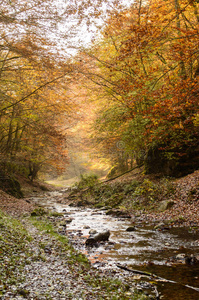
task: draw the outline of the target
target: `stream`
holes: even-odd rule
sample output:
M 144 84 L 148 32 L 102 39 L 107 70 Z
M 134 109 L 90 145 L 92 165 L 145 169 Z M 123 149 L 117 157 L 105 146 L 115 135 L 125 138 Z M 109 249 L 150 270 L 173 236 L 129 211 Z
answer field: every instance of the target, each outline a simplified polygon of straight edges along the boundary
M 160 227 L 155 230 L 154 227 L 157 223 L 150 224 L 139 221 L 139 218 L 128 219 L 126 218 L 116 218 L 106 214 L 105 210 L 94 209 L 82 207 L 73 207 L 59 203 L 60 199 L 64 197 L 64 191 L 50 192 L 38 197 L 32 197 L 31 201 L 55 211 L 62 213 L 64 218 L 67 222 L 65 232 L 73 246 L 88 257 L 94 267 L 114 270 L 124 273 L 129 273 L 118 268 L 117 264 L 124 266 L 130 269 L 138 270 L 151 273 L 171 281 L 175 281 L 175 283 L 169 282 L 162 280 L 153 282 L 157 287 L 158 292 L 161 296 L 161 299 L 170 300 L 195 300 L 199 299 L 199 261 L 194 262 L 194 258 L 199 259 L 199 232 L 186 228 L 179 228 L 170 226 Z M 97 247 L 86 247 L 85 242 L 88 237 L 91 230 L 98 232 L 110 231 L 110 237 L 108 242 L 100 242 Z M 142 282 L 150 279 L 142 276 L 134 276 Z M 134 231 L 125 231 L 129 226 L 134 227 Z M 185 255 L 189 260 L 185 262 Z M 131 271 L 128 276 L 132 276 Z

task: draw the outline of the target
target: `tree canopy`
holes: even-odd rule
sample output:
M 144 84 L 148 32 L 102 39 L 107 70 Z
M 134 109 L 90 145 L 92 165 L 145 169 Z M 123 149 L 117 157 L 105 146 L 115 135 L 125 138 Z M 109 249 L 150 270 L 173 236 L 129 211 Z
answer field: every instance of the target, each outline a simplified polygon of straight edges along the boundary
M 158 149 L 160 155 L 166 159 L 178 161 L 181 157 L 186 157 L 191 149 L 198 148 L 198 127 L 197 123 L 199 103 L 198 98 L 199 86 L 198 82 L 199 66 L 199 26 L 198 1 L 171 0 L 163 1 L 159 0 L 143 1 L 135 1 L 131 7 L 119 13 L 113 13 L 107 22 L 102 32 L 102 38 L 85 54 L 94 62 L 87 64 L 89 69 L 83 73 L 86 79 L 99 86 L 95 96 L 100 107 L 95 129 L 96 135 L 104 144 L 113 146 L 122 145 L 122 154 L 134 156 L 137 160 L 144 159 L 150 149 Z
M 82 114 L 77 113 L 82 103 L 85 110 L 89 108 L 89 101 L 95 101 L 95 112 L 90 114 L 89 124 L 95 118 L 92 141 L 96 140 L 97 151 L 110 158 L 112 162 L 120 164 L 125 169 L 132 165 L 135 161 L 140 162 L 147 159 L 155 153 L 160 159 L 178 162 L 195 154 L 194 149 L 198 149 L 198 112 L 199 38 L 199 2 L 192 0 L 137 0 L 125 9 L 121 2 L 113 0 L 98 0 L 93 3 L 83 0 L 75 1 L 34 0 L 28 1 L 6 1 L 1 1 L 0 19 L 0 137 L 1 165 L 5 168 L 24 168 L 34 178 L 41 166 L 51 166 L 60 171 L 68 160 L 67 148 L 68 128 L 74 126 L 78 118 L 82 120 Z M 93 44 L 88 46 L 82 32 L 86 28 L 90 38 L 95 37 Z M 95 36 L 97 27 L 101 28 L 100 35 Z

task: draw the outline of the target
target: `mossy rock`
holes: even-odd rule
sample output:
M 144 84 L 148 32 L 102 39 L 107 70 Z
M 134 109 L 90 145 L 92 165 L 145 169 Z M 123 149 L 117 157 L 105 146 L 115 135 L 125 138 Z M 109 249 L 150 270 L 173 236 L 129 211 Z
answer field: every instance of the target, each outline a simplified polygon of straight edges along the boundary
M 44 208 L 40 207 L 35 209 L 31 212 L 31 216 L 42 216 L 48 214 L 48 213 Z
M 22 194 L 20 183 L 12 176 L 5 174 L 1 171 L 0 174 L 0 188 L 5 192 L 8 194 L 13 196 L 17 198 L 23 198 L 23 192 Z
M 160 202 L 158 210 L 160 211 L 164 211 L 171 208 L 175 203 L 175 201 L 171 200 L 165 200 Z
M 116 209 L 111 209 L 107 211 L 106 214 L 107 215 L 112 215 L 113 217 L 126 218 L 130 219 L 131 217 L 128 212 L 122 210 Z
M 31 293 L 27 290 L 24 289 L 20 289 L 17 291 L 19 295 L 24 296 L 22 297 L 27 298 L 29 295 Z

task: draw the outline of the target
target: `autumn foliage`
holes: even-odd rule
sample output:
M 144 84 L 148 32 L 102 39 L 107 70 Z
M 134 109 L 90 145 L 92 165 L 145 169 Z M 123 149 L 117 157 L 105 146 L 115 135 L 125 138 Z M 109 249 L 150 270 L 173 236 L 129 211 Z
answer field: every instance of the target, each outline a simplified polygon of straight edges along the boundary
M 0 13 L 0 166 L 7 170 L 20 169 L 34 179 L 42 166 L 49 167 L 61 170 L 68 160 L 67 145 L 67 128 L 72 127 L 78 117 L 77 108 L 79 102 L 84 101 L 83 107 L 89 108 L 88 100 L 95 101 L 96 109 L 88 123 L 96 117 L 91 141 L 96 140 L 97 151 L 102 152 L 114 162 L 118 163 L 126 169 L 132 166 L 134 162 L 146 162 L 155 152 L 160 159 L 177 163 L 194 156 L 195 161 L 198 154 L 199 102 L 199 3 L 195 0 L 136 0 L 126 10 L 119 5 L 119 1 L 98 0 L 94 3 L 82 0 L 57 2 L 53 0 L 47 1 L 42 0 L 21 1 L 2 1 Z M 95 24 L 100 15 L 108 14 L 99 36 L 88 49 L 83 49 L 76 29 L 73 24 L 82 25 L 89 29 Z M 65 47 L 74 47 L 76 53 L 70 58 L 66 54 Z M 194 162 L 194 168 L 198 168 L 198 162 Z
M 53 44 L 49 37 L 51 35 L 46 36 L 46 22 L 48 22 L 48 28 L 52 30 L 54 25 L 49 26 L 50 22 L 55 24 L 59 17 L 52 1 L 48 1 L 48 7 L 46 1 L 2 1 L 0 13 L 0 113 L 0 163 L 1 169 L 8 173 L 19 172 L 29 177 L 33 180 L 37 175 L 38 172 L 44 165 L 46 170 L 55 169 L 59 171 L 65 167 L 68 158 L 66 148 L 66 133 L 65 131 L 66 123 L 70 123 L 72 106 L 72 102 L 66 95 L 66 87 L 68 80 L 64 79 L 66 74 L 70 73 L 68 64 L 60 67 L 58 53 L 56 59 L 53 50 Z
M 95 68 L 90 62 L 90 71 L 85 72 L 85 77 L 99 86 L 95 95 L 100 108 L 95 128 L 97 138 L 103 140 L 105 146 L 111 144 L 116 146 L 118 142 L 123 142 L 123 154 L 129 154 L 137 159 L 145 159 L 149 150 L 154 149 L 159 151 L 161 156 L 166 160 L 172 160 L 179 161 L 182 157 L 186 158 L 192 150 L 198 148 L 198 133 L 199 85 L 198 77 L 199 73 L 199 6 L 198 1 L 182 0 L 159 0 L 143 1 L 139 0 L 134 3 L 131 8 L 110 16 L 102 33 L 102 37 L 87 54 L 95 64 Z

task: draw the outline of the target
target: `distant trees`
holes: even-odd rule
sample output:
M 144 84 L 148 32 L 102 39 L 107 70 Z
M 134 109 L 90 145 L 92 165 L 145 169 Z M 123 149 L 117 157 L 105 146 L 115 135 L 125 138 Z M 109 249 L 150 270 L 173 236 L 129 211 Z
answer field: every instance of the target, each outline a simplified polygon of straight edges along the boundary
M 108 20 L 102 33 L 102 37 L 87 54 L 93 64 L 89 63 L 88 70 L 84 72 L 84 76 L 99 87 L 95 95 L 99 99 L 98 104 L 100 108 L 96 121 L 95 134 L 104 144 L 113 146 L 122 145 L 122 154 L 128 157 L 133 157 L 139 161 L 147 158 L 149 150 L 154 149 L 159 152 L 159 159 L 177 161 L 188 158 L 193 149 L 197 148 L 199 135 L 197 123 L 199 104 L 199 85 L 198 81 L 199 59 L 199 5 L 197 1 L 181 0 L 157 0 L 147 1 L 137 0 L 130 8 L 118 14 L 113 14 Z
M 76 1 L 34 0 L 27 1 L 21 0 L 10 1 L 2 0 L 0 10 L 0 164 L 3 169 L 9 171 L 19 170 L 29 176 L 33 180 L 42 166 L 55 168 L 59 171 L 63 168 L 68 159 L 66 144 L 67 133 L 65 129 L 73 123 L 73 118 L 77 118 L 75 111 L 77 106 L 72 99 L 73 97 L 69 91 L 72 81 L 76 79 L 78 64 L 74 64 L 74 57 L 70 62 L 70 55 L 83 44 L 79 33 L 81 27 L 91 29 L 92 24 L 96 23 L 101 13 L 107 12 L 119 1 L 111 0 L 98 0 L 93 3 L 83 0 Z M 104 7 L 105 2 L 109 3 Z

